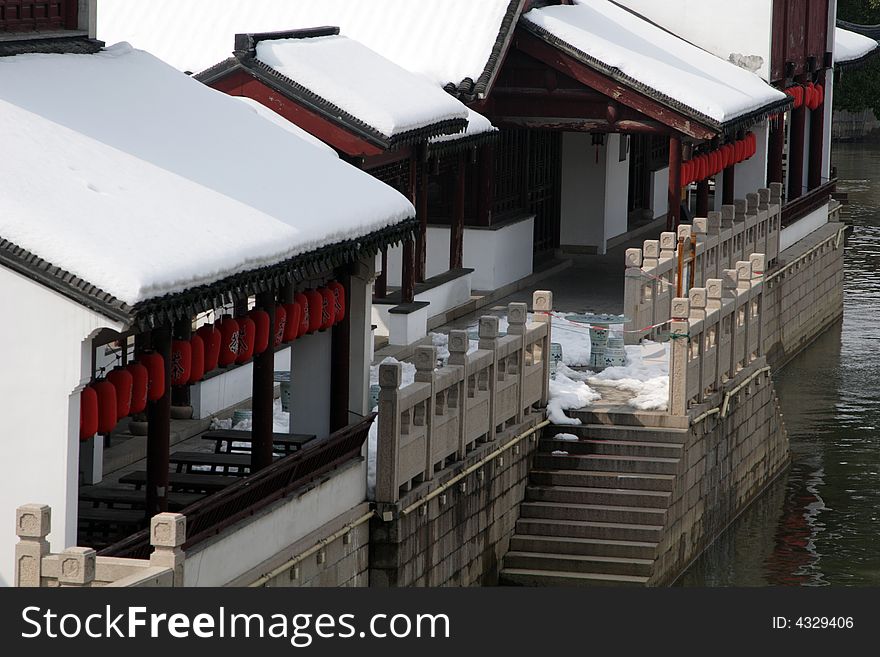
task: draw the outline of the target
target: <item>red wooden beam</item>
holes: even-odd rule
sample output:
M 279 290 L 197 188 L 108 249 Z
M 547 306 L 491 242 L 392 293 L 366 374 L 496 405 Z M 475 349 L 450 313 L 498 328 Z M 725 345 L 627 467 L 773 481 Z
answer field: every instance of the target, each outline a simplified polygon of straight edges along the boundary
M 663 105 L 657 101 L 614 80 L 610 77 L 594 70 L 526 31 L 518 28 L 515 46 L 520 50 L 575 79 L 589 87 L 602 93 L 607 97 L 635 110 L 685 135 L 698 139 L 710 139 L 718 135 L 716 131 L 693 120 Z
M 224 78 L 214 81 L 208 86 L 233 96 L 244 96 L 257 101 L 336 149 L 352 157 L 365 157 L 376 156 L 386 153 L 384 149 L 363 139 L 281 94 L 243 71 L 233 71 Z
M 634 134 L 669 134 L 670 130 L 667 126 L 655 122 L 623 120 L 612 123 L 605 119 L 577 119 L 554 117 L 528 117 L 506 116 L 493 116 L 492 120 L 495 125 L 500 127 L 534 129 L 539 130 L 556 130 L 578 132 L 594 132 Z
M 680 211 L 682 196 L 681 191 L 681 177 L 682 145 L 680 137 L 676 134 L 670 136 L 669 161 L 668 204 L 667 231 L 677 231 L 680 219 Z

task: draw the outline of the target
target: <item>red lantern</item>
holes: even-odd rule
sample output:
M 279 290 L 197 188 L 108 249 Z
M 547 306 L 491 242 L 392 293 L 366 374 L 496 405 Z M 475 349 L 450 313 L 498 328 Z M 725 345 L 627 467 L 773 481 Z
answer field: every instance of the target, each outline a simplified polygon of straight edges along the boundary
M 297 335 L 297 337 L 301 337 L 307 334 L 310 330 L 311 322 L 309 300 L 305 293 L 297 293 L 295 296 L 295 302 L 300 306 L 301 312 L 299 328 Z
M 322 294 L 316 290 L 307 290 L 305 293 L 308 303 L 308 333 L 313 333 L 321 329 L 323 321 L 322 317 L 324 301 Z
M 337 281 L 333 281 L 327 285 L 334 292 L 335 298 L 335 322 L 338 323 L 342 321 L 345 317 L 346 309 L 346 304 L 345 289 L 343 285 Z
M 97 395 L 98 407 L 98 432 L 103 434 L 110 433 L 115 427 L 118 421 L 117 413 L 118 408 L 115 385 L 106 380 L 94 383 L 94 389 Z
M 736 140 L 735 145 L 735 163 L 737 164 L 743 161 L 744 145 L 743 140 Z
M 323 287 L 318 290 L 322 297 L 321 331 L 331 328 L 335 323 L 336 301 L 336 294 L 328 287 Z
M 702 154 L 700 157 L 700 167 L 701 165 L 699 181 L 703 181 L 709 177 L 710 165 L 710 159 L 708 154 Z
M 205 373 L 205 344 L 202 338 L 197 334 L 192 336 L 190 340 L 191 350 L 191 371 L 188 383 L 192 384 L 202 380 Z
M 90 386 L 86 386 L 80 393 L 80 440 L 83 441 L 87 440 L 96 434 L 98 430 L 98 398 L 94 388 Z
M 682 187 L 686 187 L 690 182 L 690 161 L 686 161 L 681 163 L 680 183 Z
M 819 98 L 818 102 L 819 106 L 824 104 L 825 96 L 824 85 L 818 84 L 820 85 L 816 85 L 816 88 L 818 92 Z
M 117 368 L 110 372 L 106 378 L 116 388 L 117 406 L 117 420 L 121 419 L 129 415 L 131 411 L 133 387 L 133 376 L 129 370 L 122 368 Z
M 273 334 L 273 344 L 276 348 L 284 342 L 284 337 L 287 321 L 287 315 L 285 307 L 280 304 L 276 304 L 274 320 Z
M 256 328 L 254 320 L 247 316 L 243 316 L 237 320 L 239 325 L 238 340 L 238 355 L 236 359 L 236 363 L 244 363 L 248 361 L 253 357 L 255 348 Z
M 266 351 L 269 345 L 270 333 L 270 316 L 266 311 L 258 309 L 254 309 L 250 311 L 249 316 L 255 324 L 254 354 L 260 354 Z
M 749 144 L 748 153 L 748 157 L 750 158 L 754 156 L 757 151 L 757 139 L 756 135 L 752 132 L 747 134 L 748 146 Z
M 735 147 L 733 143 L 729 143 L 725 145 L 726 153 L 726 164 L 725 169 L 736 165 L 735 157 Z
M 147 395 L 149 401 L 156 401 L 163 397 L 165 390 L 165 370 L 164 361 L 161 355 L 155 352 L 142 353 L 139 360 L 147 368 L 148 374 L 148 390 Z
M 214 370 L 218 367 L 222 340 L 221 333 L 214 325 L 206 324 L 198 329 L 197 334 L 201 339 L 204 345 L 204 372 L 210 372 Z
M 286 324 L 284 329 L 283 342 L 287 343 L 296 339 L 299 333 L 302 315 L 302 310 L 299 303 L 293 303 L 284 305 L 286 316 Z
M 149 373 L 146 367 L 140 363 L 130 363 L 126 369 L 132 376 L 132 388 L 130 414 L 135 414 L 142 413 L 146 408 L 148 399 Z
M 713 167 L 712 165 L 713 176 L 718 174 L 722 170 L 722 165 L 721 154 L 719 150 L 715 150 L 712 154 L 713 158 Z
M 218 327 L 220 335 L 220 348 L 218 360 L 219 366 L 228 366 L 236 362 L 239 351 L 239 337 L 240 327 L 238 322 L 230 316 L 225 316 L 219 323 Z
M 172 341 L 171 360 L 171 384 L 175 386 L 187 385 L 191 376 L 192 368 L 192 347 L 189 341 L 179 340 Z

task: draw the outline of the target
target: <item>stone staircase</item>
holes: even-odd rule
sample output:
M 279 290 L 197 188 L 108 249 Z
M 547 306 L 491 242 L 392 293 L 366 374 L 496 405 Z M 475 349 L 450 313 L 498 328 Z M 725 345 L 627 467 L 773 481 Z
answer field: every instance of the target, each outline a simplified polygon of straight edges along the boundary
M 638 425 L 653 420 L 641 414 L 624 418 L 616 417 L 612 426 L 609 417 L 587 412 L 573 412 L 573 416 L 583 415 L 581 426 L 549 426 L 545 428 L 534 462 L 519 519 L 501 573 L 501 584 L 527 586 L 645 586 L 650 578 L 681 458 L 686 434 L 685 428 Z M 559 432 L 577 435 L 578 441 L 553 439 Z

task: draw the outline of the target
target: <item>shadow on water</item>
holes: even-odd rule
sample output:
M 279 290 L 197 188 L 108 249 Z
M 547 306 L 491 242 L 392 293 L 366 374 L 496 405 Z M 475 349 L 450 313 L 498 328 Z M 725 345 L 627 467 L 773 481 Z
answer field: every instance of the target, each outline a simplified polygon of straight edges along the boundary
M 880 145 L 835 144 L 833 155 L 839 178 L 838 190 L 849 194 L 850 205 L 843 210 L 856 229 L 846 245 L 845 317 L 775 375 L 775 381 L 791 443 L 792 466 L 740 517 L 678 581 L 683 586 L 841 585 L 880 586 L 880 392 L 880 369 L 876 357 L 880 343 Z

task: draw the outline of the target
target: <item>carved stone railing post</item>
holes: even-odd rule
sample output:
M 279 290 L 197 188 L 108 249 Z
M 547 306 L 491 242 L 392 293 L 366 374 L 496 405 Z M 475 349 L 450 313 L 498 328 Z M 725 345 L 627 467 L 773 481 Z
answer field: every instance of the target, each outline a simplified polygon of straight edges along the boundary
M 399 389 L 402 379 L 401 363 L 382 363 L 379 368 L 379 383 L 380 387 L 379 402 L 377 448 L 376 481 L 375 497 L 378 503 L 394 503 L 398 501 L 399 495 L 398 475 L 401 422 L 399 404 Z
M 173 587 L 184 587 L 184 569 L 185 555 L 182 547 L 186 540 L 186 519 L 184 515 L 176 513 L 162 513 L 152 517 L 150 525 L 150 541 L 154 549 L 150 556 L 150 566 L 170 569 L 173 573 Z
M 774 182 L 770 184 L 770 203 L 781 206 L 782 204 L 782 196 L 784 187 L 783 183 Z
M 457 405 L 459 417 L 459 442 L 457 460 L 463 459 L 466 453 L 467 417 L 467 384 L 469 373 L 467 369 L 467 352 L 469 348 L 469 336 L 466 330 L 454 330 L 449 332 L 448 347 L 450 353 L 447 365 L 459 367 L 463 370 L 455 398 Z
M 49 544 L 46 538 L 51 530 L 51 508 L 47 505 L 30 504 L 19 507 L 16 511 L 16 534 L 19 540 L 15 547 L 15 587 L 40 587 L 42 579 L 43 558 L 49 554 Z
M 722 346 L 728 344 L 723 335 L 724 328 L 723 324 L 724 322 L 721 311 L 723 303 L 722 299 L 723 295 L 723 282 L 720 278 L 707 279 L 706 286 L 707 296 L 706 307 L 707 313 L 718 312 L 719 319 L 716 329 L 715 340 L 717 346 L 715 360 L 715 380 L 712 387 L 716 391 L 720 390 L 723 380 L 725 372 L 725 362 L 730 360 L 724 358 L 724 352 Z
M 684 416 L 687 411 L 687 404 L 688 400 L 687 389 L 688 356 L 690 348 L 689 341 L 689 320 L 690 310 L 688 298 L 674 298 L 671 307 L 672 318 L 670 334 L 671 343 L 669 399 L 669 413 L 674 416 Z
M 498 373 L 498 343 L 500 319 L 494 315 L 486 315 L 479 318 L 479 350 L 489 350 L 494 354 L 488 377 L 489 407 L 490 424 L 489 441 L 494 440 L 499 428 L 496 421 L 496 396 Z
M 514 365 L 518 382 L 516 423 L 523 422 L 524 413 L 523 402 L 525 364 L 526 360 L 526 338 L 528 314 L 528 306 L 524 303 L 509 303 L 508 308 L 508 335 L 520 336 L 518 354 L 515 360 Z
M 58 582 L 61 587 L 73 587 L 86 588 L 91 587 L 95 578 L 97 553 L 94 549 L 82 547 L 72 547 L 66 549 L 58 555 Z
M 550 346 L 552 339 L 552 325 L 553 293 L 549 291 L 535 291 L 533 294 L 533 300 L 534 320 L 538 323 L 545 323 L 547 326 L 547 332 L 541 350 L 541 356 L 543 367 L 543 388 L 541 400 L 541 407 L 546 407 L 549 400 L 550 366 L 551 356 Z
M 625 324 L 625 340 L 627 344 L 638 344 L 642 336 L 634 332 L 639 327 L 636 323 L 641 314 L 640 310 L 642 302 L 642 291 L 645 280 L 642 270 L 642 249 L 627 249 L 625 255 L 624 313 L 630 321 Z
M 431 385 L 431 393 L 425 403 L 424 415 L 426 456 L 424 477 L 426 481 L 433 478 L 433 458 L 434 448 L 432 431 L 434 411 L 434 404 L 436 392 L 434 372 L 437 361 L 437 349 L 433 346 L 421 346 L 415 349 L 413 360 L 416 370 L 414 380 L 418 383 L 423 383 Z

